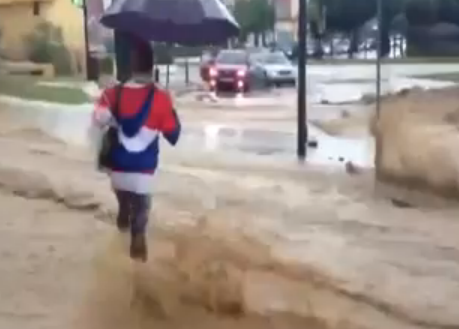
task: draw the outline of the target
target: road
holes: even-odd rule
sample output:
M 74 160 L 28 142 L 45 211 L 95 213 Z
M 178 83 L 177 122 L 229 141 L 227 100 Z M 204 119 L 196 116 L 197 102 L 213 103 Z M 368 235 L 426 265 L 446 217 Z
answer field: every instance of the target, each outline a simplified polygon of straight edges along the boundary
M 355 65 L 310 65 L 307 69 L 307 92 L 313 103 L 324 101 L 333 102 L 354 101 L 360 99 L 363 95 L 374 94 L 376 89 L 375 81 L 376 75 L 376 69 L 374 65 L 368 65 L 357 64 Z M 382 72 L 382 93 L 388 93 L 397 90 L 414 86 L 442 87 L 452 84 L 448 82 L 423 80 L 422 76 L 427 76 L 433 74 L 459 72 L 459 64 L 384 64 Z M 174 66 L 173 72 L 170 76 L 170 86 L 178 88 L 185 85 L 185 74 L 183 66 Z M 199 69 L 197 65 L 190 65 L 189 70 L 189 78 L 192 83 L 200 83 Z M 166 85 L 166 79 L 165 68 L 162 68 L 161 82 Z

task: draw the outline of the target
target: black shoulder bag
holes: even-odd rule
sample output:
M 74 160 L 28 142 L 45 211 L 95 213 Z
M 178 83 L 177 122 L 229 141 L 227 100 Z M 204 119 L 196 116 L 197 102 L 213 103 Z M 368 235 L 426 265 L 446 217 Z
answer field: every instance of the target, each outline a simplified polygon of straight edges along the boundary
M 117 145 L 119 143 L 118 136 L 118 129 L 116 126 L 110 125 L 102 137 L 102 141 L 98 156 L 98 165 L 99 169 L 109 169 L 112 167 L 112 163 L 111 159 L 112 151 Z M 123 88 L 123 84 L 121 82 L 116 88 L 115 93 L 116 99 L 112 109 L 111 107 L 111 113 L 113 117 L 117 122 L 121 97 L 122 92 Z

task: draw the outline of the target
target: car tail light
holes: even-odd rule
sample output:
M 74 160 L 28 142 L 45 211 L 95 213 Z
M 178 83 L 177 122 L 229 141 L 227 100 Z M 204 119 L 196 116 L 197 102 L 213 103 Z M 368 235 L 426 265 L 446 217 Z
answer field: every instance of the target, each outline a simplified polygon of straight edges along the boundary
M 216 68 L 212 67 L 209 69 L 209 75 L 212 77 L 214 77 L 218 75 L 218 72 Z
M 240 77 L 244 77 L 246 74 L 246 70 L 241 70 L 243 69 L 237 71 L 237 76 Z

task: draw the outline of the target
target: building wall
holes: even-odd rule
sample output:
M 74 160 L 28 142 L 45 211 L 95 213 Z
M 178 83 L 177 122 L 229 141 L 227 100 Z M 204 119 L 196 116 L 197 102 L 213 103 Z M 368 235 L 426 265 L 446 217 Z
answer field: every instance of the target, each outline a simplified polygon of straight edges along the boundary
M 36 24 L 40 22 L 43 18 L 33 15 L 33 3 L 20 3 L 12 5 L 4 5 L 0 6 L 0 18 L 1 40 L 1 47 L 5 55 L 13 59 L 17 59 L 19 60 L 24 59 L 26 50 L 25 37 L 35 29 Z
M 276 24 L 275 28 L 278 41 L 283 42 L 289 42 L 296 38 L 296 22 L 297 18 L 299 1 L 297 0 L 275 0 L 276 18 Z
M 43 13 L 43 18 L 47 21 L 61 28 L 62 32 L 63 40 L 71 56 L 73 68 L 75 72 L 82 72 L 86 66 L 85 59 L 84 19 L 82 8 L 77 7 L 69 0 L 54 0 L 49 6 L 45 6 Z
M 297 16 L 298 10 L 299 1 L 297 0 L 274 0 L 274 3 L 276 11 L 276 15 L 277 19 L 282 20 L 290 20 Z
M 77 53 L 84 53 L 84 43 L 83 14 L 81 9 L 74 6 L 70 0 L 54 0 L 39 3 L 39 10 L 34 13 L 34 2 L 30 1 L 15 2 L 13 1 L 7 4 L 0 4 L 1 47 L 5 55 L 14 60 L 25 60 L 27 57 L 26 44 L 25 40 L 27 36 L 33 32 L 38 24 L 42 22 L 47 21 L 54 25 L 62 28 L 62 32 L 65 44 L 74 55 L 78 57 Z
M 70 0 L 55 0 L 43 8 L 43 18 L 47 21 L 61 28 L 64 39 L 64 43 L 69 47 L 73 49 L 84 49 L 85 40 L 84 39 L 83 10 L 72 4 Z

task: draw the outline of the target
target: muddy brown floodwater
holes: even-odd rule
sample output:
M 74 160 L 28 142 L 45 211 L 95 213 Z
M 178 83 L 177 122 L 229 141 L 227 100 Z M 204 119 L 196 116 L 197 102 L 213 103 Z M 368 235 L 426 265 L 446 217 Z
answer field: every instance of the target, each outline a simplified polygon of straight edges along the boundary
M 0 208 L 3 212 L 0 227 L 1 272 L 0 291 L 4 301 L 0 303 L 0 326 L 6 328 L 121 328 L 189 328 L 195 326 L 202 328 L 285 328 L 318 328 L 320 322 L 312 317 L 289 314 L 259 315 L 247 313 L 244 297 L 243 277 L 245 270 L 257 263 L 269 260 L 267 247 L 244 241 L 215 241 L 215 233 L 241 240 L 238 228 L 210 227 L 204 214 L 183 213 L 183 203 L 179 200 L 166 222 L 175 223 L 181 216 L 190 224 L 175 231 L 157 227 L 152 235 L 152 261 L 147 265 L 132 264 L 126 255 L 127 237 L 118 234 L 110 223 L 113 216 L 113 206 L 104 177 L 94 173 L 90 158 L 85 150 L 73 148 L 18 119 L 2 113 L 0 142 L 10 161 L 0 166 Z M 108 208 L 94 198 L 90 189 L 99 189 Z M 70 180 L 86 180 L 88 190 L 82 192 Z M 46 161 L 36 167 L 41 173 L 24 169 L 23 164 L 38 164 L 37 159 Z M 59 176 L 60 183 L 56 186 L 47 179 L 48 174 Z M 209 237 L 203 236 L 204 231 L 208 231 Z M 233 251 L 235 245 L 242 249 Z
M 0 206 L 2 217 L 0 224 L 0 327 L 13 329 L 44 328 L 113 329 L 122 328 L 235 328 L 247 329 L 270 328 L 351 328 L 386 329 L 455 328 L 459 323 L 456 304 L 459 297 L 459 225 L 456 209 L 432 209 L 398 208 L 374 194 L 372 173 L 363 171 L 350 177 L 342 172 L 312 166 L 302 167 L 292 163 L 252 162 L 246 154 L 233 162 L 219 161 L 218 155 L 196 152 L 190 157 L 164 150 L 164 160 L 158 173 L 150 231 L 151 260 L 145 265 L 132 264 L 126 254 L 127 237 L 119 235 L 113 225 L 115 203 L 105 176 L 95 171 L 91 155 L 86 149 L 67 144 L 40 131 L 35 126 L 0 115 Z
M 269 317 L 247 314 L 244 303 L 242 281 L 244 267 L 250 266 L 251 260 L 242 257 L 225 243 L 221 244 L 209 235 L 208 241 L 202 235 L 207 226 L 203 221 L 198 230 L 190 228 L 173 234 L 158 229 L 153 233 L 152 263 L 144 266 L 132 264 L 126 256 L 127 237 L 119 235 L 109 223 L 112 211 L 103 209 L 89 195 L 76 191 L 68 181 L 62 187 L 50 186 L 45 177 L 11 171 L 2 166 L 0 175 L 2 220 L 0 224 L 1 273 L 0 290 L 3 299 L 0 305 L 0 327 L 5 328 L 135 328 L 188 328 L 192 325 L 202 328 L 283 328 L 305 328 L 305 324 L 317 328 L 315 320 L 288 314 Z M 50 171 L 55 173 L 64 167 L 79 166 L 76 160 L 60 158 L 52 152 L 65 153 L 66 146 L 32 129 L 20 130 L 2 136 L 2 145 L 10 144 L 17 151 L 21 146 L 28 156 L 16 158 L 19 169 L 24 160 L 32 162 L 37 158 L 47 158 L 57 165 Z M 248 256 L 252 251 L 266 258 L 263 247 L 247 244 Z M 224 233 L 228 237 L 232 234 L 230 230 Z M 210 227 L 209 234 L 216 231 Z M 261 258 L 254 261 L 265 261 Z

